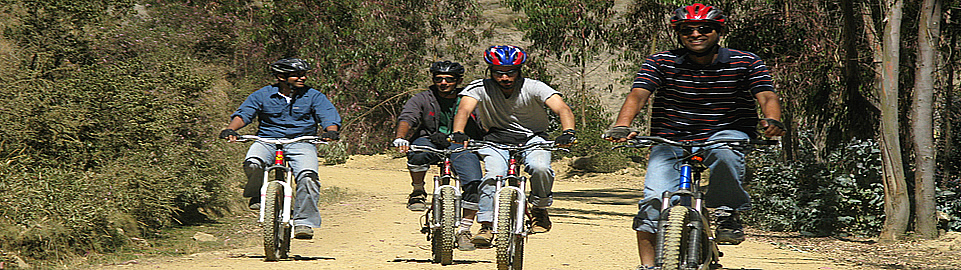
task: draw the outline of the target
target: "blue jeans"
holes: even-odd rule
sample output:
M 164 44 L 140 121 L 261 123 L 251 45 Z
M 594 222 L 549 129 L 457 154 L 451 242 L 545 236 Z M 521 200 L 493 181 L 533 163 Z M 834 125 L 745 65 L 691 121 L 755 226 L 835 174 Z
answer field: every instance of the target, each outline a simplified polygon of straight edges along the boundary
M 714 145 L 707 153 L 703 162 L 710 170 L 709 184 L 705 196 L 705 207 L 725 210 L 744 211 L 750 210 L 751 206 L 750 198 L 747 192 L 743 189 L 741 181 L 745 172 L 745 159 L 746 149 L 734 149 L 725 145 Z M 645 181 L 644 198 L 638 202 L 639 210 L 632 225 L 635 230 L 656 233 L 657 223 L 660 214 L 661 200 L 662 193 L 666 191 L 675 191 L 679 189 L 680 172 L 677 166 L 684 153 L 680 148 L 666 145 L 652 146 Z M 727 130 L 713 134 L 708 140 L 723 139 L 748 139 L 748 135 L 739 131 Z M 671 202 L 676 202 L 679 198 L 673 197 Z
M 317 205 L 320 198 L 320 185 L 318 173 L 319 162 L 317 156 L 316 146 L 312 143 L 298 142 L 284 146 L 286 156 L 295 179 L 296 187 L 292 216 L 295 226 L 304 225 L 314 228 L 321 227 L 321 219 Z M 267 164 L 274 164 L 276 145 L 256 142 L 250 146 L 245 159 L 245 170 L 248 180 L 244 193 L 245 197 L 260 196 L 260 189 L 263 183 L 263 171 Z
M 554 177 L 554 172 L 551 167 L 551 152 L 546 150 L 528 150 L 522 153 L 523 158 L 519 162 L 524 162 L 525 170 L 530 176 L 529 180 L 531 189 L 528 201 L 535 207 L 549 207 L 552 203 L 552 188 Z M 480 199 L 481 211 L 478 212 L 477 220 L 483 222 L 493 222 L 493 210 L 495 190 L 496 186 L 492 180 L 498 176 L 502 176 L 507 175 L 509 155 L 508 151 L 487 147 L 476 151 L 484 160 L 487 172 L 483 180 Z M 528 140 L 527 144 L 546 141 L 539 136 L 535 136 Z M 491 211 L 484 211 L 485 204 Z
M 462 189 L 462 207 L 466 209 L 477 210 L 485 210 L 492 211 L 492 207 L 483 208 L 478 204 L 479 200 L 479 194 L 478 189 L 481 179 L 481 171 L 479 158 L 473 153 L 464 151 L 451 154 L 451 161 L 453 173 L 456 175 Z M 432 153 L 420 152 L 410 152 L 408 155 L 408 169 L 413 172 L 423 172 L 429 170 L 430 165 L 441 161 L 440 157 Z M 426 146 L 437 148 L 427 137 L 416 138 L 411 144 L 413 145 Z M 447 148 L 452 150 L 462 147 L 462 144 L 452 144 Z

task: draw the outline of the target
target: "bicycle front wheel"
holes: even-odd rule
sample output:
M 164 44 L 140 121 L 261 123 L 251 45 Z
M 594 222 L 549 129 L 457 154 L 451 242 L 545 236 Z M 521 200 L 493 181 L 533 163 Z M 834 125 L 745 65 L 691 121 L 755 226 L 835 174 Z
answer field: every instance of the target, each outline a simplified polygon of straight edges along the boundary
M 453 263 L 453 251 L 455 243 L 456 219 L 456 211 L 455 207 L 456 199 L 455 191 L 453 187 L 447 186 L 441 189 L 439 193 L 440 199 L 434 201 L 439 204 L 435 206 L 434 210 L 440 214 L 439 220 L 440 226 L 434 229 L 434 238 L 432 242 L 434 255 L 434 263 L 438 262 L 444 265 L 449 265 Z
M 495 238 L 497 265 L 498 270 L 518 270 L 522 269 L 523 263 L 523 251 L 524 239 L 522 235 L 513 233 L 516 226 L 516 219 L 519 210 L 519 206 L 517 190 L 510 188 L 501 189 L 497 204 L 498 215 L 497 220 L 497 234 Z
M 687 239 L 689 239 L 690 230 L 686 224 L 692 219 L 689 217 L 690 213 L 687 207 L 681 206 L 675 206 L 668 209 L 668 219 L 660 221 L 669 223 L 660 227 L 664 230 L 663 234 L 663 238 L 656 242 L 663 244 L 661 257 L 663 264 L 660 269 L 665 270 L 674 270 L 687 269 L 684 264 L 684 259 L 688 250 L 686 247 Z
M 265 261 L 276 261 L 282 258 L 286 258 L 290 239 L 289 234 L 290 228 L 283 220 L 283 206 L 284 192 L 283 187 L 280 183 L 272 182 L 268 184 L 264 208 L 264 221 L 262 225 L 264 233 L 263 238 L 265 257 Z

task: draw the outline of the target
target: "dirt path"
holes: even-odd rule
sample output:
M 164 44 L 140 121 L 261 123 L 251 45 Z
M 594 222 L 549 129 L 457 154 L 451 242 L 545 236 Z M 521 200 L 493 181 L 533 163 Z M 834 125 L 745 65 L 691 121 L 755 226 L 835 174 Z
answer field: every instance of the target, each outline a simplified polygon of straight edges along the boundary
M 409 179 L 404 168 L 404 159 L 394 159 L 384 156 L 355 156 L 347 164 L 321 168 L 324 185 L 346 188 L 353 196 L 347 201 L 322 207 L 323 228 L 315 229 L 315 238 L 311 240 L 294 240 L 290 252 L 297 260 L 267 263 L 262 261 L 263 248 L 258 246 L 225 251 L 194 254 L 186 257 L 144 261 L 137 264 L 113 266 L 108 269 L 280 269 L 495 269 L 493 249 L 466 252 L 454 251 L 455 265 L 445 266 L 431 263 L 430 245 L 423 234 L 419 232 L 422 214 L 408 211 L 404 204 L 409 188 Z M 597 179 L 577 178 L 560 179 L 554 184 L 555 202 L 550 213 L 555 226 L 551 232 L 530 236 L 525 249 L 525 269 L 633 269 L 637 264 L 635 241 L 629 225 L 636 208 L 638 189 L 632 187 L 630 174 Z M 720 261 L 728 269 L 796 270 L 803 269 L 858 269 L 849 266 L 837 265 L 815 254 L 781 249 L 770 243 L 753 241 L 749 233 L 747 241 L 738 246 L 721 246 L 724 257 Z

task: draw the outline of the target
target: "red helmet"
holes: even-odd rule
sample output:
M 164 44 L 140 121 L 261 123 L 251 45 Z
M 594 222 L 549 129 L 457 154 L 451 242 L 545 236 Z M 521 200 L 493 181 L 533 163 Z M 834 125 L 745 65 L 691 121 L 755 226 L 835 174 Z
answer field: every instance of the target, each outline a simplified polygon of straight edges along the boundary
M 676 27 L 679 23 L 694 22 L 706 22 L 719 24 L 723 28 L 725 25 L 726 16 L 722 14 L 721 10 L 712 6 L 706 6 L 699 3 L 682 7 L 675 10 L 675 15 L 671 17 L 670 22 L 672 27 Z

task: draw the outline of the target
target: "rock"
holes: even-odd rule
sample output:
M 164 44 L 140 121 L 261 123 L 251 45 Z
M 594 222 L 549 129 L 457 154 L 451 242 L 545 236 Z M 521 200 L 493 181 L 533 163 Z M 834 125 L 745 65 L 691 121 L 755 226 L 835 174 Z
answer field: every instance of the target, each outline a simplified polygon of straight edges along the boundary
M 589 169 L 592 164 L 593 164 L 593 160 L 592 157 L 588 156 L 586 157 L 579 157 L 575 159 L 574 160 L 571 164 L 571 167 L 580 170 L 584 170 Z
M 208 242 L 217 241 L 218 239 L 214 236 L 213 235 L 201 232 L 196 232 L 192 238 L 192 239 L 199 242 Z

